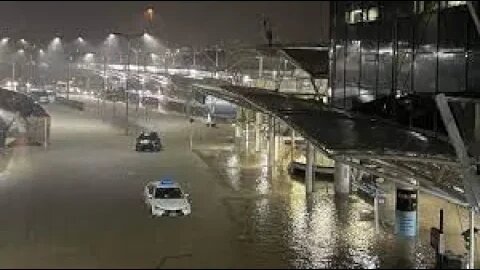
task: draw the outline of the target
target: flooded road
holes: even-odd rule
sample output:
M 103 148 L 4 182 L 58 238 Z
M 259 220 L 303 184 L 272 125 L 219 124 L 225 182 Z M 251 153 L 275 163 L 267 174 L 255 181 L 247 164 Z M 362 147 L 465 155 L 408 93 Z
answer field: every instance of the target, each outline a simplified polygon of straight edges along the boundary
M 348 198 L 334 196 L 333 184 L 327 179 L 315 182 L 315 193 L 306 198 L 304 185 L 301 179 L 292 179 L 285 170 L 279 168 L 274 172 L 273 177 L 269 177 L 266 165 L 266 146 L 264 141 L 261 154 L 257 154 L 252 151 L 246 150 L 244 138 L 227 137 L 230 132 L 233 136 L 233 131 L 205 130 L 196 136 L 195 151 L 210 167 L 215 169 L 223 184 L 237 195 L 222 198 L 231 213 L 230 217 L 239 227 L 243 227 L 243 233 L 238 238 L 239 250 L 247 260 L 241 266 L 250 267 L 314 268 L 432 268 L 434 263 L 433 250 L 429 247 L 429 238 L 407 239 L 396 238 L 389 230 L 382 230 L 377 234 L 375 229 L 372 205 L 355 195 Z M 219 139 L 213 142 L 213 133 L 222 134 L 223 147 L 218 147 Z
M 291 179 L 283 169 L 277 169 L 271 176 L 266 165 L 266 150 L 256 154 L 252 146 L 246 147 L 244 139 L 235 138 L 233 128 L 223 125 L 215 129 L 194 122 L 193 149 L 190 149 L 190 126 L 183 116 L 156 115 L 152 121 L 164 139 L 165 150 L 159 153 L 138 153 L 133 150 L 133 137 L 124 136 L 122 130 L 98 119 L 87 112 L 76 112 L 57 105 L 50 105 L 48 109 L 53 116 L 51 146 L 46 150 L 39 147 L 21 147 L 16 149 L 6 177 L 0 184 L 0 238 L 0 267 L 46 267 L 153 268 L 199 268 L 203 267 L 250 268 L 432 268 L 434 259 L 427 235 L 410 240 L 399 239 L 386 229 L 376 234 L 371 205 L 355 195 L 345 198 L 336 198 L 333 193 L 333 184 L 327 181 L 316 181 L 314 194 L 307 199 L 302 181 Z M 178 218 L 151 218 L 142 201 L 143 184 L 164 177 L 171 177 L 180 183 L 192 198 L 192 216 Z

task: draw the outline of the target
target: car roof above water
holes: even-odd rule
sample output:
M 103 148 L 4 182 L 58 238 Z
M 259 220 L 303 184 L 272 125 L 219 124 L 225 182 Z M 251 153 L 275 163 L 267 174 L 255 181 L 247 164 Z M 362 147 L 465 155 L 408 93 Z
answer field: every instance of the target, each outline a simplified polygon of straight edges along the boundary
M 166 179 L 165 180 L 155 181 L 151 183 L 157 188 L 180 188 L 179 184 L 172 180 Z
M 144 131 L 140 133 L 140 135 L 149 136 L 153 135 L 157 135 L 159 134 L 155 131 Z

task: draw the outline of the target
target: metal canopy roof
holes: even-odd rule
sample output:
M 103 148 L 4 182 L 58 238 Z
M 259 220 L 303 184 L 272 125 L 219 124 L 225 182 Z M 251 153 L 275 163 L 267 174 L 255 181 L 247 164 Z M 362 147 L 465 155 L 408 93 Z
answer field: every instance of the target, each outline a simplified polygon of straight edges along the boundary
M 408 156 L 426 155 L 443 159 L 455 160 L 455 154 L 450 144 L 418 133 L 379 119 L 357 114 L 352 114 L 325 106 L 316 101 L 301 99 L 293 96 L 257 88 L 252 88 L 229 85 L 225 85 L 221 87 L 226 98 L 237 103 L 248 104 L 269 114 L 273 114 L 311 138 L 325 149 L 333 152 L 352 151 L 362 151 L 379 154 L 392 153 Z M 201 86 L 215 92 L 215 87 Z
M 417 133 L 381 120 L 357 114 L 352 114 L 331 108 L 316 101 L 302 99 L 289 95 L 262 89 L 229 85 L 210 84 L 203 80 L 197 80 L 193 87 L 205 93 L 228 100 L 241 106 L 261 111 L 279 118 L 300 133 L 331 158 L 375 175 L 386 178 L 399 184 L 415 187 L 422 191 L 463 206 L 467 205 L 463 191 L 461 176 L 455 154 L 449 143 Z
M 282 55 L 291 61 L 298 67 L 304 70 L 314 78 L 318 79 L 321 78 L 328 78 L 329 70 L 329 49 L 328 45 L 322 44 L 276 44 L 278 45 L 266 46 L 258 46 L 257 51 L 268 56 L 276 54 Z
M 303 99 L 291 94 L 280 93 L 265 89 L 237 86 L 233 85 L 228 82 L 216 79 L 198 79 L 176 76 L 177 82 L 190 84 L 193 91 L 198 91 L 221 98 L 241 106 L 275 116 L 300 133 L 321 151 L 334 160 L 351 166 L 367 173 L 388 179 L 402 186 L 408 186 L 444 199 L 452 203 L 468 207 L 465 197 L 460 164 L 457 161 L 455 153 L 449 143 L 405 129 L 405 127 L 393 124 L 384 120 L 360 114 L 353 114 L 324 105 L 317 101 Z

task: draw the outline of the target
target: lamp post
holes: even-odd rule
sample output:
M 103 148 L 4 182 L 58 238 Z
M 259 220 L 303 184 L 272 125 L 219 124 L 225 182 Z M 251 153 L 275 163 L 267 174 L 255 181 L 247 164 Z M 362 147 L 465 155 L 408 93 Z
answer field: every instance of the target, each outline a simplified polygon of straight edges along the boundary
M 98 53 L 93 52 L 89 52 L 84 54 L 83 59 L 82 59 L 84 64 L 86 65 L 87 69 L 90 64 L 95 63 L 95 58 L 97 54 Z M 87 77 L 86 87 L 87 91 L 92 92 L 90 88 L 90 75 L 88 75 L 90 73 L 87 73 Z M 100 114 L 100 97 L 98 94 L 98 90 L 97 93 L 97 97 L 96 95 L 97 105 L 97 113 Z
M 71 70 L 71 61 L 73 60 L 73 56 L 71 55 L 70 55 L 67 60 L 67 79 L 66 77 L 67 83 L 67 92 L 66 99 L 69 100 L 70 86 Z
M 145 33 L 138 33 L 128 34 L 116 32 L 112 34 L 123 37 L 127 40 L 127 69 L 126 71 L 127 73 L 125 85 L 125 102 L 126 106 L 125 123 L 126 126 L 125 131 L 125 135 L 128 135 L 129 131 L 128 116 L 129 112 L 129 98 L 128 93 L 130 74 L 130 59 L 131 41 L 132 39 L 141 37 L 145 35 Z
M 16 66 L 15 59 L 12 63 L 12 79 L 13 91 L 16 91 L 15 73 L 15 64 Z
M 138 78 L 140 73 L 139 66 L 139 54 L 141 51 L 138 47 L 135 49 L 133 49 L 133 51 L 135 54 L 136 59 L 135 63 L 136 67 L 136 72 Z M 139 104 L 139 93 L 137 88 L 136 91 L 137 98 L 135 104 L 136 102 L 136 105 L 135 109 L 137 115 L 138 114 Z
M 35 63 L 33 57 L 35 52 L 36 46 L 35 44 L 31 44 L 25 43 L 25 51 L 27 55 L 28 52 L 28 57 L 26 54 L 25 57 L 29 68 L 27 69 L 28 71 L 27 81 L 31 82 L 34 81 L 34 67 Z
M 145 12 L 146 18 L 148 22 L 148 32 L 151 33 L 153 27 L 152 26 L 153 22 L 154 10 L 152 7 L 148 7 L 150 8 L 147 8 Z
M 108 72 L 107 67 L 109 60 L 108 55 L 110 54 L 111 56 L 111 51 L 112 41 L 115 37 L 114 33 L 109 34 L 109 35 L 107 39 L 107 49 L 109 50 L 104 51 L 104 62 L 103 69 L 104 73 L 103 88 L 102 107 L 102 120 L 105 113 L 105 102 L 107 91 L 109 88 L 109 76 Z
M 17 87 L 18 83 L 16 80 L 16 69 L 17 55 L 23 55 L 25 54 L 25 50 L 23 49 L 18 49 L 14 55 L 12 63 L 12 79 L 13 91 L 17 91 Z M 23 39 L 20 40 L 23 40 L 22 44 L 27 42 Z

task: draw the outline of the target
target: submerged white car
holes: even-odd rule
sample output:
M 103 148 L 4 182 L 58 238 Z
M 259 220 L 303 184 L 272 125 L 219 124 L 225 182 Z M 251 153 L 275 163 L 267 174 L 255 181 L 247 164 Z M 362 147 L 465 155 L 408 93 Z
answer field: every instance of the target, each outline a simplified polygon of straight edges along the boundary
M 145 203 L 149 206 L 152 216 L 179 216 L 190 215 L 191 211 L 191 207 L 188 194 L 183 193 L 183 192 L 178 184 L 171 180 L 162 180 L 148 183 L 144 190 Z

